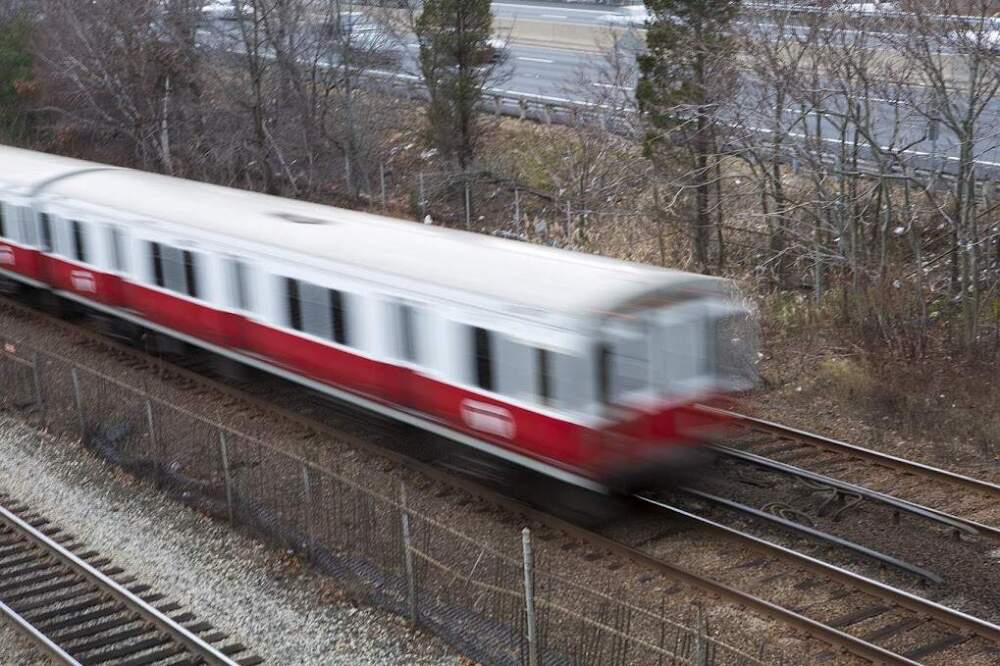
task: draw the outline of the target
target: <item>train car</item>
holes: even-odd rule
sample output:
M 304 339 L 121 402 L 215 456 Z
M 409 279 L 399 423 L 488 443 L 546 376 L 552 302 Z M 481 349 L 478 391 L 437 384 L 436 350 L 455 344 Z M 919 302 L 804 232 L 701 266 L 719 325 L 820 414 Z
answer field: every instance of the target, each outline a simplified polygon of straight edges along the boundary
M 109 317 L 164 334 L 438 435 L 516 469 L 601 493 L 651 487 L 699 458 L 702 443 L 720 425 L 719 418 L 696 408 L 751 386 L 754 352 L 749 317 L 728 281 L 156 175 L 0 146 L 0 276 L 54 294 Z

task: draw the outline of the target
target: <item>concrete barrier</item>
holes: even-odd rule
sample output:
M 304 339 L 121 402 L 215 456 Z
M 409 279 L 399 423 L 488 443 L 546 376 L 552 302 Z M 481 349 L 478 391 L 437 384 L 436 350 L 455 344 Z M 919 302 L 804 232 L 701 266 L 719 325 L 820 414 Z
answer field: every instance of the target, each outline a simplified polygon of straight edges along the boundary
M 588 51 L 602 51 L 610 47 L 616 38 L 625 35 L 628 31 L 622 28 L 609 26 L 599 27 L 522 19 L 513 20 L 497 17 L 494 21 L 494 31 L 504 38 L 509 34 L 511 43 Z
M 493 22 L 494 35 L 505 40 L 509 36 L 511 43 L 588 51 L 601 51 L 613 44 L 615 36 L 622 36 L 630 31 L 626 28 L 611 26 L 599 26 L 561 23 L 557 21 L 532 20 L 521 18 L 494 17 Z M 404 11 L 395 9 L 380 9 L 372 13 L 380 20 L 387 22 L 402 33 L 407 33 L 409 16 Z M 644 31 L 639 31 L 643 40 L 645 39 Z

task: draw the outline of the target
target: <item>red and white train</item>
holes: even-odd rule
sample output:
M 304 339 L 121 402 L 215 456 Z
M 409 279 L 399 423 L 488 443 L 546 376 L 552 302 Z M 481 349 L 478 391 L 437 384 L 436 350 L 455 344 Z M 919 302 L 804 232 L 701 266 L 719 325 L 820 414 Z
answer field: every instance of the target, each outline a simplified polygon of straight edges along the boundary
M 627 490 L 656 483 L 666 473 L 686 464 L 719 420 L 694 407 L 748 387 L 754 349 L 745 332 L 748 315 L 724 280 L 435 227 L 0 146 L 0 276 L 264 370 L 445 437 L 521 468 L 595 491 Z

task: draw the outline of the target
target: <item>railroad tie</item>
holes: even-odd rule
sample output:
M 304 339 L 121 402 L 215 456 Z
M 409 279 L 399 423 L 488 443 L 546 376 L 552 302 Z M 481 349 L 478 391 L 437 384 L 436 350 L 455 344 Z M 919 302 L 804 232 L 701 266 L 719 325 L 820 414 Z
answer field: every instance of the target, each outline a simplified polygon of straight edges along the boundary
M 913 660 L 919 660 L 926 656 L 949 648 L 967 641 L 969 638 L 962 635 L 951 634 L 947 635 L 936 641 L 910 650 L 902 655 Z
M 113 564 L 112 560 L 84 547 L 22 504 L 0 496 L 0 600 L 3 612 L 47 649 L 58 651 L 84 665 L 114 663 L 120 666 L 148 666 L 188 657 L 195 664 L 211 658 L 211 663 L 250 666 L 262 662 L 241 643 L 228 641 L 228 636 L 182 610 L 180 604 L 169 600 Z M 20 511 L 10 510 L 14 504 Z
M 858 609 L 850 613 L 841 616 L 828 623 L 830 627 L 845 628 L 862 621 L 878 616 L 893 609 L 889 606 L 876 604 Z

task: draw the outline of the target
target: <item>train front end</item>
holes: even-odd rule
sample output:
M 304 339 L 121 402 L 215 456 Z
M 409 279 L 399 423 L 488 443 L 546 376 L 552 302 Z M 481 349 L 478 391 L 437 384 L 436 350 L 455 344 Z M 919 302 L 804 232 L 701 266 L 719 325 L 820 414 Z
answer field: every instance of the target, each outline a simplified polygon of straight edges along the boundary
M 757 326 L 753 313 L 729 282 L 707 279 L 683 287 L 655 293 L 602 315 L 599 366 L 606 425 L 598 432 L 594 443 L 597 474 L 606 486 L 625 492 L 673 485 L 711 459 L 707 444 L 725 436 L 729 424 L 725 414 L 712 408 L 727 409 L 757 383 Z

